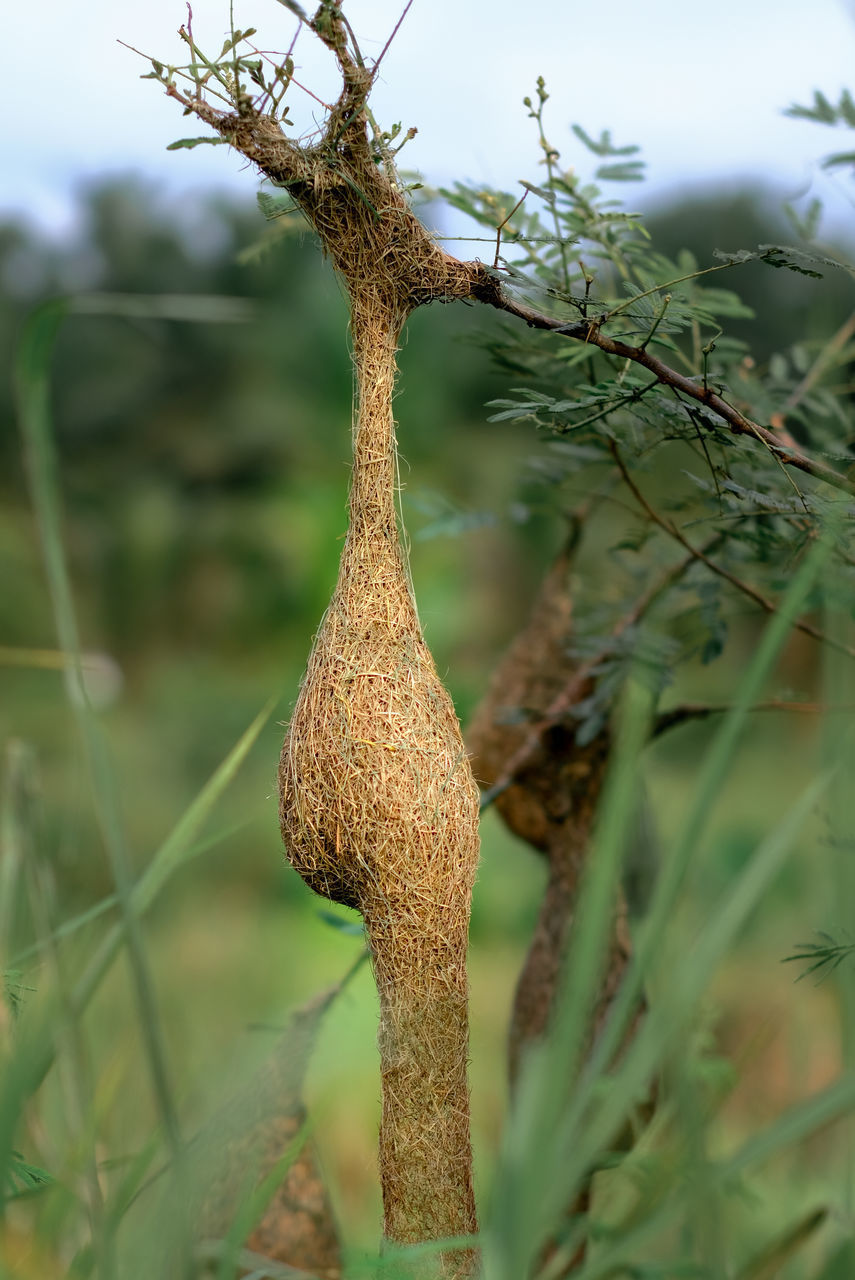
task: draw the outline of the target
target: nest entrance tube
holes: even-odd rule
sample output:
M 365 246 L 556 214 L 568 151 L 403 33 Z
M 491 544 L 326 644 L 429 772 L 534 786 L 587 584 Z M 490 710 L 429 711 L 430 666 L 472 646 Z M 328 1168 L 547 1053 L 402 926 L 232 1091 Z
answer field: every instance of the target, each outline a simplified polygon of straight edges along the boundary
M 349 524 L 335 592 L 317 635 L 282 753 L 280 768 L 280 822 L 289 859 L 311 887 L 328 898 L 359 909 L 363 913 L 380 999 L 380 1047 L 383 1102 L 380 1141 L 385 1236 L 400 1243 L 472 1234 L 477 1228 L 471 1178 L 467 1068 L 468 1046 L 466 955 L 471 894 L 477 862 L 479 798 L 452 703 L 439 677 L 421 631 L 396 518 L 397 461 L 392 403 L 398 339 L 408 308 L 372 289 L 353 299 L 352 325 L 357 399 Z M 475 1262 L 469 1251 L 456 1251 L 444 1260 L 448 1274 L 468 1274 Z

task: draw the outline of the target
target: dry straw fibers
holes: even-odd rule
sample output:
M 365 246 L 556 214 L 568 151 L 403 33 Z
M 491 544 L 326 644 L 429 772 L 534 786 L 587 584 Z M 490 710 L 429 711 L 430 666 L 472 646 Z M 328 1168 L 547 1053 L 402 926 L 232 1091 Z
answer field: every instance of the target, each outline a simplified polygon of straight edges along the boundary
M 386 1179 L 386 1234 L 401 1241 L 469 1233 L 475 1222 L 469 1170 L 459 1153 L 468 1154 L 466 944 L 471 893 L 478 853 L 478 796 L 450 697 L 439 678 L 421 631 L 395 515 L 396 465 L 392 397 L 399 318 L 388 315 L 366 335 L 353 324 L 358 397 L 349 524 L 336 589 L 315 641 L 283 751 L 280 769 L 282 830 L 290 860 L 311 887 L 328 898 L 360 909 L 365 919 L 381 1002 L 381 1048 L 384 1100 L 380 1158 L 396 1172 Z
M 475 1232 L 469 1136 L 466 948 L 471 895 L 478 855 L 478 794 L 450 697 L 439 678 L 419 624 L 396 515 L 397 464 L 392 404 L 398 339 L 409 311 L 434 299 L 470 298 L 496 289 L 478 264 L 459 262 L 438 247 L 412 213 L 398 183 L 390 153 L 368 122 L 367 100 L 376 70 L 366 68 L 349 43 L 349 32 L 337 6 L 324 6 L 309 24 L 337 58 L 344 86 L 313 143 L 294 141 L 246 95 L 237 95 L 237 110 L 223 114 L 200 96 L 191 99 L 169 84 L 168 91 L 289 193 L 312 225 L 350 295 L 356 391 L 350 518 L 336 589 L 317 634 L 279 762 L 280 820 L 288 858 L 314 891 L 363 912 L 381 1003 L 380 1043 L 383 1092 L 380 1150 L 386 1235 L 402 1243 Z M 470 1252 L 458 1251 L 447 1258 L 446 1272 L 463 1274 L 475 1264 Z

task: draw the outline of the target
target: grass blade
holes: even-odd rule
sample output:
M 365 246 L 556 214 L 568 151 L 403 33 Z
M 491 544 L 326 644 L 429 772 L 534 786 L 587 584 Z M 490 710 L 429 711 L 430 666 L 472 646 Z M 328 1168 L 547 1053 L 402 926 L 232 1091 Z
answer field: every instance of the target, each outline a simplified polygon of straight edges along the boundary
M 736 1280 L 773 1280 L 780 1275 L 781 1269 L 790 1259 L 815 1233 L 824 1223 L 828 1216 L 828 1209 L 820 1208 L 810 1212 L 805 1217 L 769 1243 L 739 1271 Z
M 173 874 L 195 854 L 193 840 L 217 802 L 232 781 L 271 715 L 279 696 L 274 694 L 264 705 L 160 846 L 132 893 L 134 909 L 141 913 L 149 908 Z
M 551 1231 L 555 1231 L 584 1176 L 647 1086 L 665 1046 L 672 1038 L 674 1028 L 649 1014 L 609 1090 L 609 1106 L 596 1103 L 596 1091 L 617 1056 L 638 1003 L 644 980 L 657 954 L 692 856 L 702 837 L 708 815 L 729 770 L 747 718 L 829 553 L 831 540 L 827 535 L 811 548 L 782 601 L 780 611 L 769 621 L 742 682 L 733 708 L 721 724 L 706 757 L 693 804 L 657 884 L 636 951 L 613 1006 L 610 1017 L 563 1113 L 556 1112 L 555 1093 L 565 1102 L 573 1065 L 545 1046 L 533 1071 L 542 1078 L 521 1093 L 518 1114 L 512 1121 L 494 1191 L 495 1205 L 485 1243 L 485 1262 L 490 1280 L 525 1274 Z M 789 835 L 820 792 L 812 789 L 764 850 L 746 870 L 751 880 L 739 890 L 749 896 L 770 875 L 789 846 Z M 744 907 L 732 899 L 707 937 L 705 957 L 707 964 L 739 925 Z M 612 839 L 631 811 L 631 789 L 627 781 L 615 809 L 605 820 L 603 839 Z M 683 983 L 682 995 L 669 1002 L 669 1021 L 684 1027 L 691 1022 L 692 1005 Z M 590 972 L 581 973 L 578 987 L 570 979 L 565 988 L 566 1001 L 588 1003 Z M 701 992 L 710 974 L 693 965 L 695 987 Z M 581 898 L 576 918 L 583 922 L 588 902 Z M 558 1013 L 572 1029 L 576 1013 Z M 600 811 L 608 815 L 611 803 L 604 798 Z M 614 863 L 608 858 L 609 874 L 614 874 Z M 554 1115 L 561 1114 L 560 1125 L 554 1126 Z
M 19 960 L 11 955 L 19 884 L 24 855 L 25 823 L 24 810 L 27 803 L 27 781 L 32 754 L 26 744 L 14 740 L 7 743 L 2 793 L 2 810 L 0 814 L 0 975 L 6 967 L 16 968 Z
M 737 746 L 751 712 L 791 630 L 793 621 L 799 616 L 831 550 L 831 537 L 825 536 L 816 543 L 806 557 L 781 602 L 780 608 L 767 625 L 743 679 L 731 710 L 723 719 L 705 759 L 692 807 L 656 884 L 646 919 L 638 937 L 636 951 L 614 1009 L 611 1024 L 598 1047 L 590 1070 L 595 1071 L 611 1059 L 619 1047 L 652 960 L 675 904 L 693 854 L 701 843 L 709 814 L 734 760 Z
M 608 1096 L 594 1103 L 585 1126 L 571 1113 L 562 1136 L 568 1179 L 573 1172 L 577 1180 L 608 1142 L 615 1126 L 620 1124 L 622 1107 L 628 1110 L 667 1055 L 688 1036 L 700 999 L 713 974 L 787 859 L 801 829 L 830 785 L 830 777 L 823 777 L 811 784 L 778 826 L 766 838 L 709 919 L 696 944 L 691 959 L 648 1012 L 640 1030 L 609 1082 Z M 739 1173 L 738 1160 L 750 1163 L 763 1157 L 767 1137 L 769 1153 L 807 1133 L 817 1114 L 826 1115 L 821 1106 L 818 1112 L 779 1121 L 739 1156 L 704 1171 L 710 1186 L 721 1186 Z M 594 1280 L 623 1258 L 630 1258 L 640 1238 L 658 1230 L 682 1207 L 690 1188 L 684 1181 L 656 1214 L 617 1241 L 613 1250 L 605 1251 L 579 1273 L 579 1280 Z M 560 1252 L 553 1261 L 558 1276 L 562 1256 Z M 835 1098 L 826 1105 L 833 1110 L 840 1102 Z M 549 1267 L 542 1273 L 545 1280 L 554 1274 Z
M 81 666 L 78 630 L 62 539 L 58 471 L 53 443 L 49 397 L 51 356 L 60 325 L 71 309 L 92 313 L 158 314 L 157 307 L 177 318 L 181 300 L 111 298 L 105 297 L 52 301 L 34 310 L 24 328 L 16 362 L 15 391 L 29 482 L 41 540 L 60 649 L 72 658 L 72 683 L 77 696 L 71 699 L 88 763 L 97 817 L 113 873 L 123 924 L 106 939 L 75 992 L 85 1006 L 124 939 L 127 943 L 147 1060 L 160 1114 L 174 1158 L 181 1148 L 177 1119 L 169 1084 L 153 989 L 139 927 L 140 910 L 149 904 L 185 851 L 211 801 L 218 795 L 245 754 L 239 747 L 186 813 L 137 886 L 132 886 L 118 800 L 118 789 L 105 739 L 88 700 Z M 55 1044 L 47 1042 L 38 1062 L 30 1064 L 33 1080 L 38 1080 L 54 1058 Z M 180 318 L 200 319 L 199 311 L 191 311 Z M 270 710 L 257 717 L 258 729 Z M 241 741 L 248 745 L 253 726 Z
M 161 865 L 157 884 L 151 883 L 147 885 L 144 903 L 135 902 L 136 907 L 141 913 L 147 909 L 175 871 L 248 826 L 248 821 L 241 821 L 196 841 L 188 847 L 182 848 L 179 840 L 174 858 L 170 857 L 170 866 Z M 115 908 L 118 903 L 117 894 L 111 894 L 79 914 L 64 921 L 49 935 L 15 954 L 10 961 L 12 968 L 17 967 L 41 953 L 47 945 L 68 939 L 91 923 Z M 145 878 L 144 874 L 134 887 L 132 895 L 134 899 L 141 896 Z M 160 857 L 162 846 L 155 852 L 155 859 L 164 862 Z M 210 810 L 206 808 L 200 820 L 204 821 Z M 173 832 L 168 839 L 175 840 L 177 832 Z M 178 821 L 183 824 L 187 813 Z
M 132 909 L 129 859 L 120 811 L 117 785 L 106 740 L 89 702 L 80 659 L 79 636 L 63 542 L 58 468 L 53 442 L 49 395 L 51 355 L 60 323 L 68 308 L 56 303 L 49 303 L 35 310 L 24 327 L 16 365 L 16 387 L 20 428 L 23 439 L 28 479 L 37 521 L 60 649 L 72 656 L 70 698 L 88 767 L 95 811 L 114 880 L 126 938 L 134 992 L 139 1009 L 141 1034 L 157 1104 L 171 1150 L 177 1155 L 180 1145 L 177 1116 L 170 1088 L 156 1001 L 137 916 Z
M 262 708 L 158 849 L 131 892 L 131 909 L 140 916 L 148 910 L 174 874 L 201 851 L 212 846 L 214 841 L 190 842 L 212 810 L 240 767 L 270 716 L 274 703 L 272 699 Z M 116 923 L 105 936 L 73 989 L 72 997 L 78 1016 L 82 1015 L 107 974 L 123 943 L 123 927 Z M 54 1061 L 56 1046 L 49 1035 L 35 1053 L 32 1064 L 33 1088 L 38 1087 Z
M 648 689 L 630 679 L 623 702 L 617 743 L 599 811 L 600 816 L 582 885 L 569 944 L 562 990 L 549 1038 L 529 1055 L 520 1082 L 503 1149 L 504 1175 L 497 1180 L 490 1230 L 485 1234 L 485 1267 L 492 1278 L 528 1275 L 550 1229 L 571 1200 L 563 1178 L 557 1177 L 559 1206 L 556 1215 L 556 1173 L 551 1160 L 543 1157 L 551 1149 L 566 1110 L 568 1094 L 579 1070 L 608 945 L 625 838 L 637 806 L 639 778 L 638 760 L 647 738 L 652 707 Z

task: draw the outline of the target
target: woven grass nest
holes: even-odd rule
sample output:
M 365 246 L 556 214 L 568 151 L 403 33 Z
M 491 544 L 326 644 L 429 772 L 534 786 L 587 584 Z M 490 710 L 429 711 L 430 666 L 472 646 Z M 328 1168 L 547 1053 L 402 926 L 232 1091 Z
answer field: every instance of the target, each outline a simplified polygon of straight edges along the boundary
M 313 646 L 279 762 L 280 822 L 288 859 L 313 890 L 332 900 L 359 909 L 364 918 L 381 1004 L 379 1040 L 383 1091 L 380 1150 L 385 1235 L 395 1241 L 410 1242 L 471 1234 L 478 1230 L 470 1175 L 466 950 L 472 887 L 477 866 L 479 798 L 453 706 L 422 635 L 396 515 L 397 459 L 392 405 L 398 340 L 411 310 L 429 301 L 498 296 L 495 282 L 479 263 L 461 263 L 439 247 L 410 210 L 396 176 L 392 154 L 370 124 L 366 103 L 380 62 L 365 68 L 337 4 L 323 5 L 309 25 L 337 57 L 343 88 L 313 143 L 292 139 L 245 94 L 237 94 L 236 111 L 222 112 L 200 95 L 190 98 L 168 83 L 167 90 L 290 195 L 313 227 L 349 294 L 356 386 L 350 518 L 336 587 Z M 447 1276 L 468 1274 L 475 1265 L 471 1250 L 448 1251 L 442 1265 Z
M 289 859 L 309 885 L 326 898 L 360 909 L 368 917 L 416 897 L 422 910 L 430 902 L 445 920 L 457 918 L 471 888 L 477 851 L 478 796 L 454 709 L 422 634 L 397 525 L 395 501 L 397 467 L 391 405 L 395 350 L 388 333 L 385 351 L 357 350 L 359 399 L 348 529 L 334 595 L 315 639 L 282 754 L 280 768 L 281 822 Z
M 318 631 L 279 762 L 280 821 L 288 858 L 310 887 L 325 897 L 363 912 L 381 1003 L 380 1046 L 384 1104 L 380 1140 L 386 1235 L 401 1242 L 464 1234 L 476 1229 L 469 1154 L 466 946 L 472 887 L 477 864 L 479 798 L 455 712 L 422 634 L 396 518 L 397 463 L 392 405 L 396 345 L 404 315 L 384 307 L 367 307 L 353 317 L 357 399 L 349 525 L 334 595 Z

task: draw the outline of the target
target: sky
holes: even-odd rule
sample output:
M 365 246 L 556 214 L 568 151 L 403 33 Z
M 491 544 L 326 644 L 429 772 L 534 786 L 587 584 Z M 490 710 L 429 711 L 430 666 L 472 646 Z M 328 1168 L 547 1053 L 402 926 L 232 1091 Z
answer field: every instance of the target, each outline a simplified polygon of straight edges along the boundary
M 816 87 L 835 100 L 844 87 L 855 89 L 855 0 L 717 0 L 715 5 L 679 0 L 613 0 L 607 5 L 584 0 L 415 0 L 385 58 L 372 105 L 379 121 L 419 128 L 400 160 L 435 185 L 459 179 L 512 189 L 519 179 L 539 180 L 535 132 L 521 101 L 542 74 L 548 83 L 547 134 L 562 155 L 562 165 L 584 173 L 591 162 L 568 126 L 577 121 L 592 135 L 609 128 L 617 144 L 640 143 L 648 165 L 647 202 L 670 190 L 707 181 L 738 187 L 763 179 L 791 200 L 809 190 L 823 197 L 835 222 L 855 221 L 855 182 L 822 174 L 817 161 L 831 150 L 855 148 L 853 135 L 785 118 L 782 110 L 792 102 L 809 102 Z M 18 55 L 4 60 L 7 108 L 18 122 L 5 130 L 0 178 L 0 218 L 14 214 L 61 233 L 72 225 L 75 190 L 105 174 L 142 173 L 178 204 L 213 186 L 252 196 L 259 182 L 226 147 L 166 152 L 168 142 L 205 131 L 183 116 L 155 82 L 138 78 L 150 68 L 119 40 L 167 62 L 185 60 L 185 48 L 175 33 L 187 16 L 186 0 L 86 0 L 85 13 L 65 0 L 36 0 L 32 9 L 18 0 L 4 18 L 4 43 Z M 236 26 L 257 25 L 259 47 L 277 52 L 289 47 L 298 23 L 281 0 L 233 0 Z M 378 55 L 400 15 L 406 0 L 347 0 L 345 8 L 367 58 Z M 334 96 L 336 80 L 327 52 L 304 30 L 295 48 L 296 76 L 322 98 Z M 229 0 L 193 0 L 193 30 L 199 46 L 218 52 L 229 25 Z M 292 89 L 297 128 L 310 128 L 316 105 L 308 95 Z

